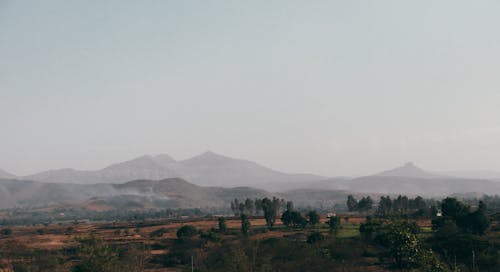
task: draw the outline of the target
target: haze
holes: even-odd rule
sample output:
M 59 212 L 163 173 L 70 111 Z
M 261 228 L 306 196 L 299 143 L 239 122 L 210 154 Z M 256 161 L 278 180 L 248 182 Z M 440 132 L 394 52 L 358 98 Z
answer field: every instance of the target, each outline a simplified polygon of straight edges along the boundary
M 372 174 L 410 160 L 427 169 L 446 170 L 499 169 L 500 153 L 500 34 L 500 2 L 496 1 L 253 1 L 244 3 L 239 1 L 117 1 L 0 1 L 0 168 L 21 175 L 52 168 L 99 169 L 111 163 L 146 154 L 168 153 L 179 160 L 209 150 L 230 156 L 252 160 L 281 171 L 314 173 L 328 176 Z

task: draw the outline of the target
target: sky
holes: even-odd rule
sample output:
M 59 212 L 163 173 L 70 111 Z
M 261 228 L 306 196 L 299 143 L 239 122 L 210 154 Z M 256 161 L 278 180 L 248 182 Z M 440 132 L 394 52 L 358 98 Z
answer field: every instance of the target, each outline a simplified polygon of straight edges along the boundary
M 248 159 L 278 170 L 289 172 L 304 172 L 333 176 L 372 174 L 411 161 L 426 169 L 447 170 L 500 169 L 500 2 L 495 0 L 403 1 L 399 0 L 355 1 L 63 1 L 0 1 L 0 169 L 20 175 L 56 168 L 96 169 L 145 154 L 167 153 L 177 159 L 185 159 L 208 150 L 233 157 Z

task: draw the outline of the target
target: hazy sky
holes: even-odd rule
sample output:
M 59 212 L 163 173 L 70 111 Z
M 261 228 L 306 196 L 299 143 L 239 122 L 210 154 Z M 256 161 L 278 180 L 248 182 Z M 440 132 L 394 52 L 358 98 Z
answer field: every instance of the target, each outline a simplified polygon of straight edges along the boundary
M 500 1 L 401 1 L 185 1 L 0 1 L 0 168 L 16 174 L 26 174 L 50 168 L 94 169 L 144 154 L 167 153 L 180 160 L 208 150 L 234 157 L 246 158 L 282 171 L 337 175 L 369 174 L 410 161 L 429 169 L 500 169 Z

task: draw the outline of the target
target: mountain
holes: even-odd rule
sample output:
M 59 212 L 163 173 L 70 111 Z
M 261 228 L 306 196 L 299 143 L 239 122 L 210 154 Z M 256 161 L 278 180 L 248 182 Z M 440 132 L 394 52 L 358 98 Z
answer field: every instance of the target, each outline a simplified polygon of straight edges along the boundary
M 472 192 L 486 194 L 500 194 L 500 182 L 491 181 L 489 180 L 454 178 L 444 177 L 426 178 L 395 176 L 382 176 L 377 175 L 373 176 L 361 177 L 346 182 L 338 187 L 352 192 L 395 194 L 402 194 L 428 196 L 443 196 L 460 193 L 468 193 Z
M 158 180 L 136 180 L 121 184 L 86 184 L 47 183 L 21 180 L 0 180 L 0 209 L 15 207 L 38 207 L 52 205 L 100 206 L 110 209 L 188 208 L 207 207 L 222 207 L 229 206 L 230 201 L 236 198 L 243 199 L 270 196 L 266 191 L 247 187 L 228 188 L 199 186 L 177 178 Z
M 445 176 L 454 177 L 467 178 L 476 179 L 480 179 L 495 180 L 500 181 L 500 172 L 487 170 L 472 170 L 470 171 L 448 171 L 436 172 L 436 174 Z
M 306 182 L 324 179 L 323 177 L 307 174 L 287 174 L 273 170 L 250 161 L 232 158 L 216 154 L 209 151 L 202 154 L 180 162 L 179 172 L 182 173 L 182 177 L 197 184 L 204 185 L 229 186 L 240 185 L 248 185 L 258 186 L 262 184 L 287 184 L 297 182 Z
M 15 175 L 9 173 L 1 169 L 0 170 L 0 179 L 10 179 L 15 178 Z
M 412 162 L 408 162 L 402 166 L 376 174 L 376 176 L 389 177 L 403 177 L 424 178 L 434 178 L 437 176 L 418 167 L 413 163 Z
M 72 169 L 66 169 L 52 170 L 28 176 L 22 177 L 22 179 L 54 183 L 76 183 L 80 184 L 103 183 L 122 183 L 136 179 L 159 180 L 169 178 L 181 178 L 198 185 L 211 186 L 254 186 L 259 184 L 266 185 L 273 183 L 282 184 L 301 182 L 306 182 L 325 179 L 324 177 L 307 174 L 289 174 L 276 171 L 250 161 L 232 158 L 216 154 L 212 152 L 205 153 L 183 161 L 177 161 L 165 154 L 154 156 L 144 156 L 128 161 L 111 165 L 100 170 L 92 171 L 84 171 Z
M 23 177 L 23 179 L 45 182 L 58 183 L 76 183 L 80 184 L 103 183 L 121 183 L 138 179 L 147 179 L 158 180 L 168 178 L 179 177 L 180 175 L 167 166 L 176 162 L 167 155 L 162 154 L 157 156 L 144 156 L 120 163 L 114 164 L 100 170 L 94 171 L 84 171 L 72 169 L 65 169 L 51 170 L 28 176 Z
M 301 187 L 303 189 L 323 188 L 325 190 L 346 191 L 355 193 L 384 194 L 396 194 L 418 195 L 431 197 L 434 196 L 445 196 L 455 194 L 470 194 L 470 193 L 491 195 L 500 194 L 500 182 L 496 181 L 477 178 L 459 178 L 438 173 L 430 172 L 417 167 L 412 163 L 408 163 L 402 166 L 373 175 L 354 178 L 331 178 L 319 181 L 315 181 Z

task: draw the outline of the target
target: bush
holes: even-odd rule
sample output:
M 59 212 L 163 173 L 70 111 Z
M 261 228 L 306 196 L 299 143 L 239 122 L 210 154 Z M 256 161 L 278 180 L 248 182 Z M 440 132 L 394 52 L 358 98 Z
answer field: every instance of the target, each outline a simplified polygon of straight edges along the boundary
M 324 235 L 319 232 L 313 232 L 308 236 L 307 241 L 309 244 L 313 244 L 319 241 L 325 240 L 324 239 Z
M 162 235 L 168 231 L 166 228 L 161 228 L 151 232 L 150 235 L 151 238 L 158 237 L 164 236 Z
M 9 228 L 5 228 L 1 230 L 0 233 L 3 235 L 8 236 L 12 234 L 12 230 Z
M 178 229 L 176 236 L 180 239 L 190 238 L 194 236 L 198 233 L 197 229 L 193 226 L 191 225 L 185 225 Z

